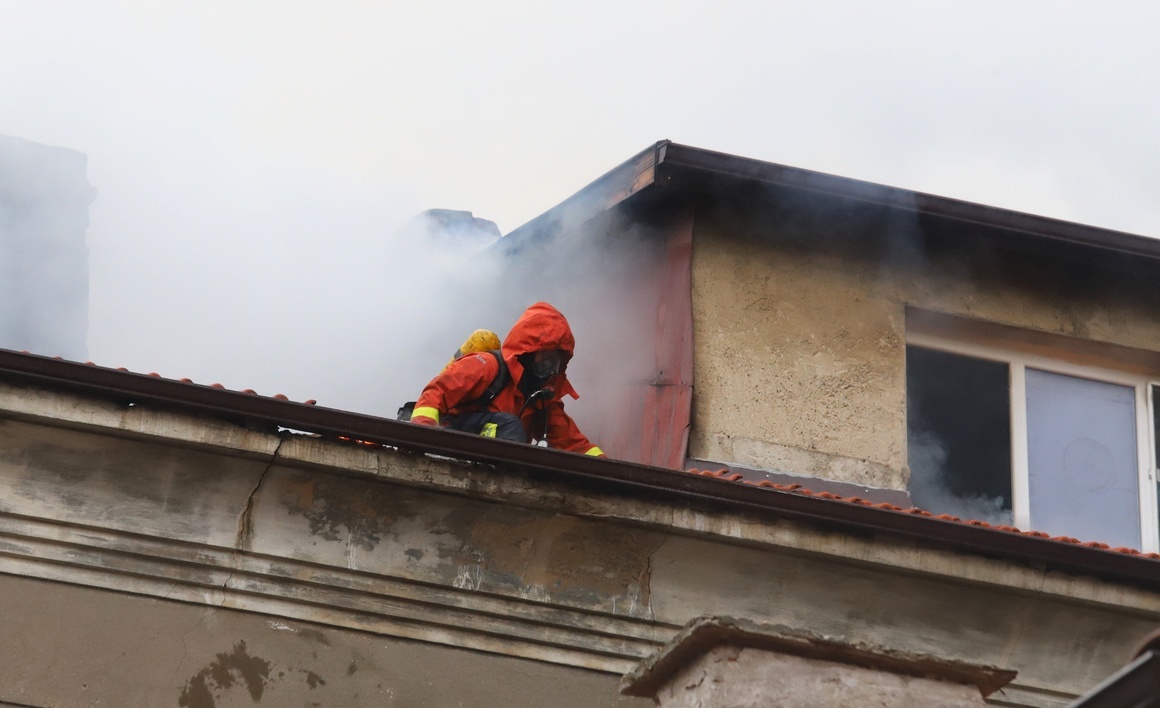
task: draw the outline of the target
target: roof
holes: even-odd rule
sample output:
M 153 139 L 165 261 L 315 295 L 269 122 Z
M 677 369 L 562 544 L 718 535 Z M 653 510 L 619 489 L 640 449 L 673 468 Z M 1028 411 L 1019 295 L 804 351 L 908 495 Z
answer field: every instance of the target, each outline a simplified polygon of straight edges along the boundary
M 1109 549 L 1106 544 L 1090 543 L 962 520 L 898 506 L 769 482 L 747 483 L 743 475 L 725 470 L 689 474 L 669 469 L 583 455 L 400 422 L 393 420 L 286 400 L 284 396 L 265 396 L 180 380 L 0 349 L 0 381 L 36 386 L 154 406 L 188 413 L 213 415 L 245 425 L 275 431 L 281 427 L 365 445 L 381 445 L 497 466 L 501 470 L 539 473 L 561 481 L 620 494 L 634 494 L 729 511 L 745 511 L 761 516 L 825 524 L 829 528 L 850 532 L 883 534 L 919 543 L 1109 579 L 1160 591 L 1158 554 L 1142 554 L 1130 549 Z
M 1095 541 L 1085 542 L 1075 538 L 1061 535 L 1055 536 L 1040 531 L 1024 530 L 1008 525 L 997 525 L 974 519 L 963 519 L 953 515 L 930 512 L 913 506 L 903 507 L 887 502 L 876 502 L 857 496 L 845 496 L 832 492 L 821 490 L 811 490 L 798 483 L 786 484 L 779 484 L 766 479 L 748 479 L 741 473 L 727 467 L 715 470 L 688 469 L 688 473 L 721 479 L 735 483 L 743 484 L 806 496 L 828 499 L 902 513 L 928 517 L 947 522 L 991 529 L 1005 533 L 1019 534 L 1030 537 L 1048 539 L 1054 542 L 1077 545 L 1131 555 L 1138 555 L 1160 561 L 1160 553 L 1142 553 L 1138 550 L 1127 547 L 1112 547 L 1106 543 Z
M 1066 246 L 1077 247 L 1087 253 L 1122 254 L 1160 260 L 1160 240 L 1143 236 L 994 207 L 697 148 L 662 140 L 625 161 L 557 206 L 507 235 L 518 240 L 550 231 L 566 223 L 581 223 L 619 204 L 664 199 L 664 195 L 725 194 L 744 188 L 758 188 L 771 194 L 811 193 L 836 199 L 864 203 L 917 214 L 925 229 L 932 231 L 964 224 L 1034 249 L 1057 250 Z

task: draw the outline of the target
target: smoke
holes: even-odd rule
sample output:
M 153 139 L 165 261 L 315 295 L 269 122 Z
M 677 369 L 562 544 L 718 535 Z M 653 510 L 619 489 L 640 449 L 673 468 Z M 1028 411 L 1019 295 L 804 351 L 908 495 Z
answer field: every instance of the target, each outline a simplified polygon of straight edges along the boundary
M 71 252 L 53 240 L 50 227 L 28 229 L 21 254 L 8 249 L 6 264 L 42 262 L 41 282 L 86 284 L 91 269 L 92 295 L 91 357 L 100 364 L 271 394 L 283 393 L 295 400 L 314 399 L 322 405 L 391 417 L 438 372 L 469 331 L 487 327 L 504 336 L 522 311 L 537 300 L 553 302 L 569 319 L 579 344 L 568 374 L 584 398 L 568 407 L 597 439 L 604 411 L 621 409 L 627 403 L 623 382 L 643 383 L 651 377 L 656 302 L 650 299 L 659 240 L 648 228 L 605 220 L 583 225 L 591 211 L 563 210 L 550 233 L 524 234 L 511 242 L 491 243 L 453 219 L 413 218 L 409 199 L 338 175 L 254 168 L 224 159 L 186 172 L 178 166 L 157 183 L 139 182 L 135 208 L 112 208 L 98 198 L 90 210 L 106 227 L 87 236 L 93 254 L 88 264 L 71 262 L 71 253 L 86 254 L 84 223 L 75 231 Z M 80 345 L 66 348 L 51 338 L 8 342 L 41 354 L 84 358 L 85 325 L 60 316 L 62 308 L 50 306 L 34 318 L 59 335 L 71 335 Z M 28 284 L 4 304 L 31 313 Z M 13 181 L 28 180 L 29 166 L 11 164 L 5 172 Z M 5 234 L 13 234 L 11 209 L 3 211 Z M 207 176 L 227 182 L 228 189 L 205 183 Z M 67 151 L 81 162 L 77 177 L 84 182 L 83 156 Z M 108 239 L 109 228 L 121 232 L 120 240 Z
M 657 342 L 657 306 L 658 268 L 662 261 L 664 240 L 652 227 L 610 215 L 566 230 L 534 252 L 524 254 L 515 271 L 520 274 L 508 286 L 535 292 L 552 302 L 567 316 L 576 337 L 576 352 L 568 373 L 581 398 L 566 405 L 586 433 L 597 442 L 622 436 L 623 430 L 605 430 L 606 425 L 629 425 L 640 420 L 640 412 L 627 407 L 640 404 L 640 389 L 656 379 L 656 347 L 676 346 L 676 342 Z
M 404 377 L 408 353 L 439 320 L 445 305 L 441 283 L 450 258 L 433 244 L 399 234 L 407 209 L 398 198 L 334 176 L 255 171 L 251 183 L 237 183 L 225 198 L 187 183 L 153 191 L 138 212 L 117 214 L 127 220 L 123 239 L 93 238 L 91 355 L 99 363 L 240 388 L 252 388 L 263 394 L 283 393 L 296 400 L 316 398 L 320 405 L 386 414 L 401 391 L 391 385 Z
M 908 425 L 908 457 L 910 472 L 908 488 L 915 506 L 936 514 L 949 514 L 965 520 L 979 520 L 995 525 L 1011 525 L 1013 521 L 1012 511 L 1004 508 L 1004 500 L 1000 497 L 993 497 L 982 494 L 956 493 L 952 488 L 947 472 L 948 451 L 936 434 Z
M 568 376 L 581 398 L 565 400 L 566 409 L 582 431 L 598 445 L 624 433 L 611 427 L 639 421 L 640 389 L 656 378 L 656 291 L 664 239 L 651 227 L 608 212 L 590 220 L 589 205 L 571 203 L 556 211 L 551 222 L 506 237 L 483 253 L 449 265 L 446 321 L 456 323 L 453 337 L 441 326 L 438 343 L 428 336 L 426 351 L 439 353 L 433 375 L 467 334 L 479 327 L 495 330 L 503 339 L 523 310 L 536 301 L 548 301 L 568 318 L 576 340 L 575 354 L 568 367 Z
M 1051 15 L 1054 32 L 1041 32 L 1043 13 L 991 3 L 959 12 L 934 7 L 866 33 L 880 9 L 707 8 L 697 2 L 665 7 L 673 26 L 654 33 L 657 7 L 589 4 L 532 14 L 519 5 L 339 4 L 269 8 L 235 3 L 65 3 L 46 0 L 6 7 L 0 41 L 0 132 L 82 151 L 98 196 L 91 206 L 88 356 L 101 364 L 318 400 L 320 404 L 388 415 L 416 394 L 470 329 L 486 326 L 504 334 L 524 306 L 541 298 L 555 302 L 572 321 L 579 343 L 571 373 L 583 398 L 569 409 L 616 397 L 598 393 L 611 372 L 627 380 L 644 375 L 656 310 L 631 296 L 648 289 L 648 269 L 634 286 L 632 266 L 651 236 L 589 252 L 593 239 L 542 246 L 540 272 L 509 274 L 483 257 L 400 238 L 398 228 L 424 207 L 468 209 L 510 228 L 563 199 L 602 171 L 664 134 L 707 148 L 1144 232 L 1157 222 L 1155 149 L 1138 89 L 1156 72 L 1147 22 L 1123 20 L 1156 11 L 1150 6 Z M 922 24 L 959 27 L 955 42 L 930 45 L 939 32 L 915 31 Z M 706 38 L 721 44 L 711 60 L 680 48 Z M 612 290 L 593 291 L 602 268 L 621 279 Z M 73 349 L 46 342 L 41 353 L 72 356 Z M 996 40 L 997 16 L 1005 33 L 1035 42 Z M 771 21 L 782 30 L 774 47 L 766 40 Z M 1101 43 L 1126 31 L 1112 53 Z M 1107 130 L 1109 115 L 1124 129 Z
M 65 357 L 85 358 L 88 305 L 88 256 L 85 240 L 88 207 L 94 191 L 85 178 L 85 157 L 74 151 L 40 145 L 0 135 L 0 347 L 52 352 Z

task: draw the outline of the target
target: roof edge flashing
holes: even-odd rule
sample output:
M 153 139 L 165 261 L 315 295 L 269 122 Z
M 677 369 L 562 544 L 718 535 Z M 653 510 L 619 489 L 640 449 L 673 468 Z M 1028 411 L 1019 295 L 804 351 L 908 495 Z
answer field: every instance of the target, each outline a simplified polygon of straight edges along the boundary
M 672 172 L 684 171 L 695 180 L 697 175 L 758 183 L 873 204 L 933 217 L 968 223 L 1013 233 L 1160 260 L 1160 240 L 1141 235 L 998 207 L 845 177 L 668 142 L 659 165 Z
M 510 239 L 521 241 L 554 235 L 560 231 L 585 223 L 597 215 L 615 206 L 635 194 L 653 186 L 656 176 L 656 168 L 669 141 L 659 141 L 608 171 L 555 206 L 505 235 L 501 243 Z

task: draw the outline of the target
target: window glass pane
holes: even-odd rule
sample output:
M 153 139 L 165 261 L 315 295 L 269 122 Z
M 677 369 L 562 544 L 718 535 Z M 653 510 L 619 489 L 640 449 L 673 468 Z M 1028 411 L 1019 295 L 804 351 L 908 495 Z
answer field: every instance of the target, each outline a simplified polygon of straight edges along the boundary
M 1115 546 L 1139 547 L 1141 541 L 1139 516 L 1135 392 L 1131 387 L 1028 369 L 1026 375 L 1030 515 L 1032 529 L 1075 537 L 1082 541 L 1102 541 Z
M 926 510 L 999 524 L 1011 524 L 1011 462 L 1009 404 L 1009 368 L 1007 364 L 912 346 L 907 346 L 907 400 L 908 462 L 911 472 L 908 487 L 915 505 Z

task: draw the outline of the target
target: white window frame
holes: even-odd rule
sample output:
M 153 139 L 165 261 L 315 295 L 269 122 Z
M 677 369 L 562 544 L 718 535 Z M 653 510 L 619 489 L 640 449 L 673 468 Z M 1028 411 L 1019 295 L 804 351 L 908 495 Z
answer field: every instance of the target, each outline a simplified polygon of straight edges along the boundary
M 1156 403 L 1153 399 L 1152 386 L 1160 386 L 1160 376 L 1150 376 L 1079 364 L 1011 349 L 946 338 L 919 332 L 907 332 L 906 345 L 935 350 L 1003 363 L 1009 366 L 1009 385 L 1012 468 L 1012 507 L 1015 527 L 1030 531 L 1029 466 L 1027 428 L 1026 391 L 1026 369 L 1029 368 L 1102 382 L 1130 386 L 1135 389 L 1135 401 L 1139 504 L 1141 537 L 1139 551 L 1160 553 L 1160 524 L 1157 511 L 1156 446 L 1153 423 Z

